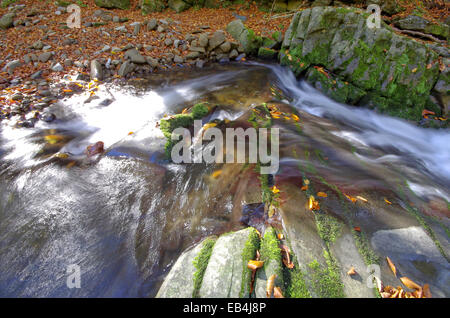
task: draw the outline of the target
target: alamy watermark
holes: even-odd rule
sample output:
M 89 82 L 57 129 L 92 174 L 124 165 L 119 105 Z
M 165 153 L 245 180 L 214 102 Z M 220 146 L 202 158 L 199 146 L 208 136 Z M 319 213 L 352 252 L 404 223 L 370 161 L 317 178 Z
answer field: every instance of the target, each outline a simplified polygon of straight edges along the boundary
M 70 289 L 77 288 L 81 288 L 81 273 L 80 266 L 75 264 L 71 264 L 67 266 L 66 271 L 67 277 L 66 282 L 66 286 Z
M 369 17 L 366 20 L 367 27 L 370 29 L 379 28 L 381 27 L 381 9 L 379 5 L 373 4 L 369 4 L 366 10 L 367 13 L 371 13 Z M 66 10 L 70 14 L 66 21 L 68 28 L 81 28 L 81 7 L 75 4 L 70 4 Z

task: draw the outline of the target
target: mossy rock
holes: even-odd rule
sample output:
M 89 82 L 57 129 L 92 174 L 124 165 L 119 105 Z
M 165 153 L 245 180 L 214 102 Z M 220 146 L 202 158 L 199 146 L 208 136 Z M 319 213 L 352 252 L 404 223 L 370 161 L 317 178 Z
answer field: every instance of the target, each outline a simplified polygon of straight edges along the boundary
M 269 48 L 264 47 L 260 47 L 258 50 L 258 57 L 262 59 L 269 60 L 277 59 L 276 58 L 278 53 L 276 50 Z
M 173 9 L 175 12 L 179 13 L 184 11 L 190 8 L 191 5 L 186 2 L 182 0 L 169 0 L 168 3 L 169 8 Z
M 260 260 L 264 262 L 264 266 L 260 269 L 258 269 L 256 277 L 255 286 L 255 296 L 258 298 L 266 298 L 266 287 L 268 278 L 272 275 L 276 274 L 275 286 L 284 287 L 283 275 L 283 271 L 282 256 L 281 251 L 279 247 L 279 242 L 277 238 L 276 232 L 273 228 L 269 227 L 266 231 L 260 245 Z
M 95 4 L 100 7 L 104 8 L 113 9 L 117 8 L 118 9 L 126 10 L 130 8 L 130 0 L 95 0 Z
M 249 296 L 252 271 L 246 267 L 248 261 L 255 258 L 256 252 L 259 248 L 259 238 L 255 228 L 247 228 L 242 230 L 222 235 L 219 238 L 214 245 L 208 265 L 203 276 L 202 286 L 200 287 L 199 294 L 200 298 L 248 298 Z
M 166 8 L 166 4 L 165 1 L 159 0 L 142 0 L 141 5 L 141 10 L 144 15 L 154 12 L 161 12 Z
M 217 238 L 215 237 L 208 237 L 194 247 L 182 253 L 170 270 L 159 290 L 156 296 L 158 298 L 188 298 L 195 297 L 201 284 L 204 272 L 208 263 L 211 252 Z
M 259 47 L 263 46 L 263 37 L 257 36 L 253 30 L 246 28 L 242 21 L 237 19 L 228 24 L 226 29 L 229 34 L 242 45 L 246 54 L 249 55 L 257 55 Z
M 306 9 L 295 14 L 285 35 L 279 57 L 281 63 L 290 67 L 297 76 L 303 75 L 310 66 L 321 66 L 337 76 L 336 83 L 347 82 L 359 89 L 349 91 L 343 85 L 343 92 L 331 91 L 331 96 L 342 103 L 351 92 L 353 96 L 350 103 L 355 103 L 359 98 L 369 95 L 386 102 L 376 106 L 381 109 L 397 110 L 397 105 L 401 105 L 402 110 L 410 108 L 406 113 L 412 115 L 409 119 L 417 119 L 416 114 L 420 112 L 428 102 L 431 91 L 439 75 L 439 68 L 436 62 L 439 55 L 423 44 L 404 36 L 398 35 L 388 26 L 383 21 L 380 29 L 369 29 L 366 22 L 367 14 L 363 11 L 353 8 L 316 7 L 311 9 Z M 366 91 L 362 95 L 360 90 Z

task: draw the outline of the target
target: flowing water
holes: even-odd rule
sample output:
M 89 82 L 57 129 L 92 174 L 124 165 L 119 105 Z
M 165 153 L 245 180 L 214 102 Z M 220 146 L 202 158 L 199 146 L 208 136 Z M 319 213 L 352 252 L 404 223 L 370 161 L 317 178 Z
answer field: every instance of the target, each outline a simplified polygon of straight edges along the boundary
M 164 156 L 164 138 L 156 123 L 166 114 L 180 113 L 184 108 L 202 100 L 218 106 L 203 122 L 226 119 L 244 127 L 251 107 L 267 102 L 300 115 L 300 125 L 294 125 L 293 120 L 276 120 L 274 127 L 280 128 L 280 168 L 275 180 L 302 179 L 296 167 L 304 166 L 308 177 L 320 176 L 347 193 L 365 193 L 369 197 L 379 198 L 388 196 L 395 205 L 413 204 L 430 221 L 444 253 L 448 253 L 448 240 L 450 188 L 450 134 L 448 130 L 421 129 L 407 122 L 378 114 L 373 110 L 351 107 L 333 102 L 301 80 L 297 80 L 291 72 L 278 66 L 255 64 L 214 66 L 197 72 L 179 71 L 130 81 L 126 84 L 106 84 L 99 87 L 98 98 L 86 103 L 87 93 L 70 97 L 52 106 L 51 110 L 58 119 L 51 123 L 39 122 L 33 129 L 17 128 L 2 122 L 0 137 L 0 296 L 25 297 L 153 297 L 170 267 L 183 250 L 210 234 L 218 234 L 240 228 L 245 203 L 258 203 L 258 197 L 251 202 L 248 192 L 257 178 L 255 172 L 241 164 L 188 164 L 180 165 L 169 163 Z M 81 270 L 81 289 L 66 287 L 67 265 L 78 264 Z M 372 222 L 364 212 L 354 216 L 369 230 L 400 228 L 403 224 Z M 105 142 L 105 155 L 88 159 L 84 153 L 87 146 L 99 141 Z M 272 94 L 273 87 L 282 92 L 277 101 Z M 219 179 L 211 175 L 217 168 L 223 170 Z M 106 98 L 113 102 L 108 105 L 102 103 Z M 449 274 L 448 262 L 443 268 Z

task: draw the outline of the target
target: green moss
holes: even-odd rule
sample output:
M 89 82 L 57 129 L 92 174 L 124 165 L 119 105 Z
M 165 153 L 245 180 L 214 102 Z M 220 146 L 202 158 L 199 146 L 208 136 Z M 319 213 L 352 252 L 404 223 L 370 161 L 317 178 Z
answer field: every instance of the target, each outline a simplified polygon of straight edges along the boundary
M 343 285 L 340 279 L 339 269 L 335 260 L 327 251 L 324 251 L 324 256 L 327 264 L 326 268 L 322 266 L 315 260 L 308 265 L 312 272 L 311 283 L 314 290 L 320 298 L 341 298 L 345 297 L 343 289 Z
M 260 251 L 261 259 L 262 261 L 266 262 L 270 260 L 275 260 L 281 264 L 282 259 L 280 247 L 279 249 L 279 242 L 276 233 L 275 229 L 274 229 L 270 227 L 266 231 L 264 235 L 264 237 L 261 243 Z
M 141 6 L 142 14 L 145 15 L 154 12 L 162 12 L 166 7 L 166 5 L 164 1 L 160 0 L 143 0 L 142 7 Z
M 335 218 L 325 213 L 319 213 L 314 213 L 317 227 L 319 235 L 322 239 L 327 245 L 329 247 L 331 243 L 333 243 L 340 234 L 342 230 L 343 224 Z
M 264 47 L 260 47 L 258 50 L 258 56 L 259 58 L 269 60 L 276 59 L 277 55 L 277 51 L 274 50 L 269 48 Z
M 241 299 L 250 287 L 251 282 L 252 272 L 247 266 L 249 260 L 255 259 L 256 252 L 259 248 L 260 242 L 259 237 L 257 232 L 254 228 L 250 228 L 250 232 L 246 243 L 242 252 L 243 269 L 242 274 L 242 282 L 240 294 Z
M 160 129 L 163 133 L 166 138 L 170 139 L 171 137 L 172 132 L 177 128 L 182 127 L 187 128 L 193 125 L 193 116 L 190 114 L 178 114 L 166 119 L 162 119 L 160 122 Z
M 194 120 L 203 118 L 204 117 L 209 113 L 209 110 L 206 103 L 199 103 L 195 105 L 194 105 L 191 112 Z
M 197 298 L 199 297 L 199 291 L 201 287 L 204 274 L 208 264 L 212 251 L 216 241 L 217 240 L 212 238 L 208 238 L 204 240 L 202 248 L 198 255 L 197 255 L 193 261 L 193 264 L 196 270 L 193 277 L 194 285 L 194 289 L 192 297 Z
M 294 265 L 294 268 L 290 269 L 284 266 L 283 267 L 284 296 L 287 298 L 311 298 L 311 295 L 308 289 L 305 281 L 304 276 L 299 266 L 299 263 L 295 254 L 292 251 L 290 255 L 291 260 Z M 290 250 L 293 251 L 289 243 L 288 243 Z
M 355 241 L 356 246 L 366 265 L 375 264 L 379 264 L 380 260 L 379 258 L 372 249 L 371 250 L 370 244 L 365 234 L 352 229 L 352 233 Z

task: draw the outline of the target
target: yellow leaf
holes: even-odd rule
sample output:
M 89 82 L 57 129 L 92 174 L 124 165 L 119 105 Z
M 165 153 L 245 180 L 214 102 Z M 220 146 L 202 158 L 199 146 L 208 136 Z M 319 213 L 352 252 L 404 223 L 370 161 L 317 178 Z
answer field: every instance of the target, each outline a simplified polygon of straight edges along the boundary
M 385 197 L 384 200 L 387 204 L 391 205 L 392 204 L 389 200 L 388 201 Z
M 412 73 L 416 73 L 417 72 L 417 68 L 414 68 L 412 71 Z
M 182 111 L 182 114 L 184 114 L 188 113 L 188 109 L 186 108 L 185 107 Z
M 262 267 L 264 263 L 264 261 L 250 260 L 249 259 L 247 266 L 249 269 L 254 270 L 255 270 Z
M 305 179 L 304 182 L 305 185 L 309 185 L 310 183 L 309 179 Z
M 217 170 L 213 172 L 212 175 L 213 178 L 216 178 L 220 176 L 222 172 L 222 170 Z
M 391 261 L 389 257 L 386 257 L 387 262 L 390 268 L 394 275 L 395 276 L 397 276 L 396 268 L 392 261 Z
M 293 114 L 291 116 L 293 120 L 298 121 L 299 121 L 299 117 L 297 115 Z
M 401 277 L 400 279 L 405 286 L 411 289 L 420 290 L 421 290 L 421 287 L 417 284 L 408 278 L 406 277 Z
M 266 288 L 266 296 L 267 298 L 271 298 L 272 292 L 273 294 L 275 280 L 277 276 L 276 274 L 272 274 L 267 281 Z
M 356 198 L 364 202 L 368 202 L 368 200 L 363 197 L 359 196 L 356 196 Z
M 271 191 L 275 194 L 280 192 L 280 190 L 274 185 L 271 189 Z
M 322 197 L 326 198 L 327 196 L 327 194 L 323 192 L 318 192 L 317 195 L 318 197 Z
M 275 210 L 276 211 L 274 206 L 272 205 L 270 205 L 268 213 L 268 217 L 270 218 L 275 214 Z
M 56 153 L 54 156 L 54 157 L 62 159 L 65 159 L 69 157 L 68 154 L 64 153 Z

